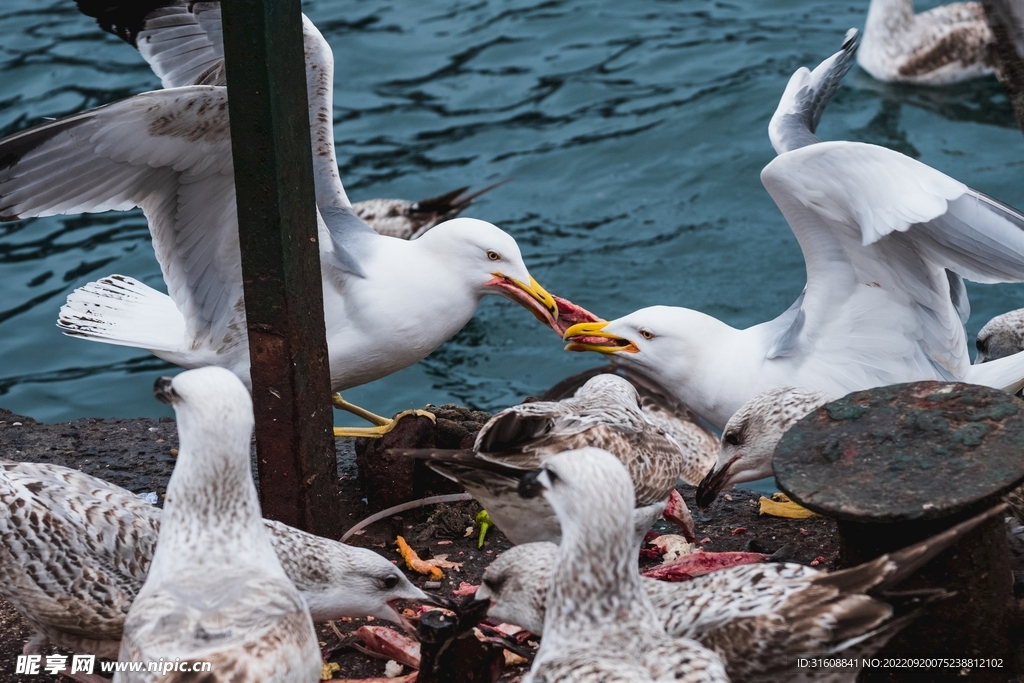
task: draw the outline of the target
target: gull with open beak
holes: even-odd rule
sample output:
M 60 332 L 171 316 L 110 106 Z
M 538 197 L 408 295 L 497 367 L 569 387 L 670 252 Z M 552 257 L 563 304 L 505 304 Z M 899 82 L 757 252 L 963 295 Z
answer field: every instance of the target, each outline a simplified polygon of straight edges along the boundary
M 798 386 L 835 400 L 853 391 L 919 380 L 960 381 L 1016 392 L 1024 383 L 1024 352 L 981 365 L 971 365 L 964 326 L 970 311 L 963 279 L 985 283 L 1024 282 L 1024 214 L 896 151 L 858 142 L 820 141 L 814 133 L 825 107 L 853 62 L 857 32 L 850 30 L 840 50 L 811 71 L 802 67 L 792 76 L 769 126 L 769 136 L 778 156 L 761 171 L 762 182 L 791 227 L 804 256 L 808 284 L 791 307 L 772 320 L 740 330 L 700 311 L 670 306 L 651 306 L 609 322 L 584 322 L 569 327 L 564 334 L 568 350 L 605 352 L 658 378 L 701 417 L 720 429 L 741 406 L 762 392 L 783 386 Z
M 167 288 L 166 294 L 128 276 L 112 275 L 73 291 L 59 314 L 58 327 L 67 334 L 101 342 L 141 348 L 183 368 L 226 367 L 249 386 L 248 330 L 245 315 L 226 86 L 191 85 L 146 93 L 18 132 L 0 141 L 0 220 L 142 208 L 149 222 L 154 250 Z M 514 238 L 492 224 L 471 218 L 454 218 L 409 241 L 379 235 L 357 216 L 342 186 L 333 149 L 332 53 L 321 33 L 303 18 L 318 224 L 317 239 L 332 391 L 337 392 L 375 380 L 419 362 L 457 332 L 471 319 L 482 296 L 499 294 L 522 305 L 561 334 L 558 302 L 530 275 Z M 335 430 L 338 436 L 380 436 L 396 423 L 350 405 L 336 395 L 334 404 L 376 422 L 373 428 Z

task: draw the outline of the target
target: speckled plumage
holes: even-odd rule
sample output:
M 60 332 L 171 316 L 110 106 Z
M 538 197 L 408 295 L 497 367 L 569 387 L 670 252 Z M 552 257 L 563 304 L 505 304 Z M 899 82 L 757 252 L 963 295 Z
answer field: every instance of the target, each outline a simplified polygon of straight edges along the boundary
M 189 371 L 157 382 L 156 395 L 176 408 L 179 436 L 179 454 L 168 486 L 160 532 L 148 575 L 126 616 L 118 658 L 122 661 L 196 660 L 212 662 L 212 671 L 203 678 L 209 682 L 294 683 L 319 681 L 321 667 L 316 631 L 304 600 L 281 566 L 264 526 L 250 469 L 250 441 L 254 424 L 250 394 L 238 378 L 225 369 L 212 367 Z M 117 672 L 114 683 L 138 683 L 195 680 L 191 673 L 164 675 L 148 672 Z
M 986 323 L 977 334 L 976 341 L 977 354 L 975 364 L 983 363 L 1012 355 L 1024 351 L 1024 309 L 1017 309 L 995 317 Z
M 406 240 L 416 239 L 440 223 L 456 217 L 472 204 L 477 197 L 495 188 L 498 184 L 494 184 L 468 194 L 469 186 L 462 187 L 438 196 L 414 201 L 399 199 L 379 198 L 353 203 L 353 209 L 360 218 L 380 234 Z
M 162 511 L 124 489 L 78 471 L 54 465 L 0 461 L 0 593 L 17 608 L 41 638 L 68 649 L 115 657 L 126 613 L 145 579 L 157 540 Z M 426 599 L 425 595 L 386 559 L 373 552 L 302 532 L 279 522 L 263 520 L 286 574 L 301 592 L 315 621 L 325 621 L 345 616 L 372 616 L 395 621 L 396 615 L 386 602 L 393 599 Z
M 695 413 L 658 381 L 637 369 L 615 363 L 610 364 L 582 372 L 564 379 L 553 386 L 541 397 L 541 401 L 555 401 L 570 397 L 591 378 L 600 374 L 612 374 L 620 376 L 633 385 L 637 392 L 641 409 L 647 419 L 666 433 L 680 448 L 684 456 L 680 478 L 688 484 L 696 485 L 715 463 L 719 450 L 717 437 Z
M 696 496 L 698 504 L 706 508 L 721 490 L 735 484 L 773 476 L 772 459 L 775 447 L 788 429 L 797 421 L 829 400 L 823 393 L 790 387 L 779 387 L 759 394 L 742 406 L 728 421 L 723 431 L 717 463 L 700 484 Z
M 674 441 L 640 409 L 637 391 L 629 381 L 615 375 L 603 374 L 590 379 L 571 397 L 558 401 L 538 401 L 510 407 L 493 416 L 478 433 L 473 452 L 431 451 L 430 467 L 462 484 L 488 511 L 495 524 L 515 543 L 545 540 L 557 541 L 560 536 L 559 525 L 550 508 L 541 498 L 523 500 L 516 493 L 516 480 L 507 473 L 487 470 L 486 462 L 523 470 L 538 468 L 551 456 L 564 451 L 592 446 L 612 452 L 625 464 L 634 484 L 637 532 L 642 535 L 660 515 L 670 492 L 688 467 L 686 455 Z
M 623 464 L 613 454 L 593 448 L 565 452 L 547 459 L 532 485 L 541 490 L 559 518 L 563 532 L 547 587 L 544 636 L 530 671 L 522 683 L 568 683 L 600 681 L 681 681 L 685 683 L 715 683 L 728 681 L 720 657 L 691 639 L 671 637 L 666 633 L 641 582 L 636 563 L 633 531 L 627 519 L 635 505 L 632 482 Z
M 693 639 L 720 655 L 732 683 L 775 683 L 779 681 L 854 682 L 858 670 L 810 670 L 797 667 L 797 657 L 868 657 L 914 617 L 913 603 L 901 604 L 898 611 L 882 595 L 982 522 L 984 514 L 925 541 L 850 569 L 829 573 L 799 564 L 775 563 L 735 566 L 707 574 L 685 582 L 673 583 L 640 577 L 641 585 L 653 605 L 659 621 L 670 636 Z M 546 542 L 519 545 L 503 553 L 486 570 L 476 599 L 491 599 L 490 616 L 544 635 L 547 628 L 545 609 L 548 585 L 559 547 Z
M 941 86 L 993 73 L 992 36 L 980 2 L 967 2 L 942 5 L 915 15 L 912 0 L 871 0 L 858 59 L 862 68 L 878 80 Z

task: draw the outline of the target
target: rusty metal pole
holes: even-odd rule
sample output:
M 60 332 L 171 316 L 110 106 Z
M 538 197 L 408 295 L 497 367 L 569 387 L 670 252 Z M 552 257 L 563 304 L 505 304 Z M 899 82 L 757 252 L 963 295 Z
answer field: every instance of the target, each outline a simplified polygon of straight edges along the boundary
M 260 495 L 264 516 L 325 536 L 339 537 L 341 525 L 321 281 L 300 7 L 300 0 L 222 0 L 222 15 L 241 255 L 251 368 Z

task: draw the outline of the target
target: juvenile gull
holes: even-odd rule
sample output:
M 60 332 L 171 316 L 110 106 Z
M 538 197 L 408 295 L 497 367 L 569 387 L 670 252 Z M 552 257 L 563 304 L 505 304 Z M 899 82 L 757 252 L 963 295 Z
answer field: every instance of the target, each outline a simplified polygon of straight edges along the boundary
M 141 206 L 149 221 L 155 250 L 169 294 L 163 294 L 130 277 L 112 275 L 74 291 L 61 311 L 58 327 L 70 335 L 143 349 L 182 367 L 222 366 L 249 382 L 249 366 L 226 89 L 219 86 L 189 86 L 151 92 L 19 132 L 0 141 L 0 220 L 67 213 L 121 210 Z M 378 235 L 354 214 L 337 173 L 331 127 L 332 87 L 330 48 L 313 25 L 304 19 L 309 94 L 325 319 L 332 390 L 338 391 L 378 379 L 420 361 L 468 323 L 483 296 L 497 293 L 528 308 L 535 316 L 559 330 L 556 300 L 530 276 L 514 238 L 493 225 L 467 217 L 448 221 L 411 242 Z M 378 435 L 390 422 L 368 414 L 383 425 L 377 428 L 336 430 L 341 434 Z
M 242 382 L 224 368 L 208 367 L 157 380 L 154 390 L 158 398 L 174 407 L 179 431 L 179 454 L 168 486 L 159 536 L 146 579 L 126 615 L 118 660 L 152 662 L 178 659 L 210 662 L 213 670 L 202 680 L 262 683 L 318 682 L 321 669 L 317 638 L 306 602 L 284 571 L 264 526 L 250 468 L 250 446 L 254 424 L 251 397 Z M 114 680 L 119 683 L 198 679 L 189 675 L 165 677 L 148 673 L 117 673 Z
M 950 547 L 993 514 L 1002 514 L 996 508 L 926 540 L 858 566 L 832 573 L 793 563 L 772 563 L 729 567 L 678 584 L 641 577 L 640 582 L 666 632 L 673 637 L 695 639 L 721 657 L 732 683 L 775 683 L 781 680 L 804 680 L 808 672 L 797 667 L 798 657 L 870 657 L 917 614 L 918 601 L 885 596 L 887 592 L 945 549 Z M 475 599 L 490 601 L 489 617 L 514 624 L 543 637 L 547 588 L 559 549 L 552 543 L 529 543 L 506 550 L 486 569 Z M 810 681 L 856 681 L 858 670 L 845 669 L 829 671 L 816 670 Z M 916 595 L 923 600 L 944 596 L 945 591 L 934 590 Z
M 763 391 L 784 386 L 797 386 L 826 395 L 831 400 L 857 390 L 919 380 L 963 381 L 1016 392 L 1024 382 L 1024 353 L 981 366 L 970 364 L 964 326 L 970 310 L 962 277 L 984 283 L 1024 281 L 1024 215 L 900 153 L 858 142 L 820 142 L 813 134 L 825 105 L 848 69 L 855 50 L 855 32 L 851 31 L 842 49 L 811 72 L 803 67 L 792 76 L 768 129 L 778 156 L 762 170 L 761 179 L 795 234 L 806 262 L 807 284 L 796 302 L 776 319 L 741 330 L 698 311 L 668 306 L 649 307 L 610 322 L 580 323 L 565 330 L 568 350 L 616 353 L 620 362 L 635 365 L 655 376 L 699 415 L 720 429 L 742 405 Z
M 33 627 L 35 634 L 25 647 L 26 654 L 35 653 L 44 641 L 79 652 L 111 658 L 116 656 L 126 614 L 146 577 L 158 537 L 162 511 L 127 490 L 81 472 L 56 465 L 0 461 L 0 592 Z M 397 600 L 431 600 L 396 567 L 377 553 L 309 534 L 275 521 L 263 520 L 271 542 L 288 577 L 300 591 L 315 622 L 368 615 L 401 623 L 392 603 Z
M 137 49 L 166 88 L 194 85 L 226 86 L 223 58 L 223 42 L 220 2 L 191 2 L 187 0 L 155 0 L 118 4 L 109 0 L 75 0 L 80 12 L 96 19 L 99 26 Z M 373 199 L 352 204 L 355 214 L 380 234 L 405 239 L 415 239 L 439 223 L 456 217 L 478 197 L 497 186 L 492 185 L 469 194 L 469 187 L 463 187 L 437 196 L 415 201 L 386 198 Z M 328 53 L 324 57 L 333 65 L 333 56 Z
M 613 363 L 578 373 L 558 382 L 541 396 L 541 401 L 557 401 L 571 396 L 587 381 L 598 374 L 615 374 L 627 380 L 636 389 L 643 414 L 651 422 L 662 429 L 682 450 L 688 468 L 680 477 L 688 483 L 693 484 L 712 466 L 718 455 L 718 438 L 700 418 L 658 381 L 636 368 Z M 567 308 L 559 299 L 560 320 L 564 317 L 563 308 Z M 591 316 L 590 322 L 597 316 Z
M 979 77 L 993 73 L 992 36 L 981 2 L 961 2 L 942 5 L 915 15 L 913 0 L 870 0 L 861 48 L 857 60 L 861 67 L 877 80 L 928 85 L 944 85 Z
M 561 535 L 558 519 L 543 497 L 524 499 L 517 494 L 518 479 L 524 472 L 538 468 L 551 457 L 563 451 L 591 446 L 611 452 L 624 463 L 634 483 L 636 530 L 640 538 L 662 513 L 669 495 L 681 477 L 692 483 L 699 480 L 711 462 L 704 455 L 687 453 L 661 428 L 648 419 L 640 408 L 637 391 L 629 381 L 615 375 L 601 374 L 588 380 L 570 397 L 557 401 L 539 401 L 521 404 L 501 411 L 489 420 L 478 433 L 472 451 L 408 450 L 403 453 L 429 458 L 429 465 L 439 473 L 458 482 L 485 508 L 496 525 L 514 544 L 543 540 L 557 542 Z
M 729 419 L 723 431 L 717 463 L 700 483 L 696 492 L 697 506 L 707 508 L 722 490 L 733 485 L 773 476 L 772 461 L 775 447 L 789 428 L 807 414 L 828 402 L 827 398 L 820 392 L 807 391 L 791 387 L 779 387 L 762 393 L 747 402 Z
M 1017 309 L 995 317 L 986 323 L 977 334 L 976 341 L 977 354 L 975 360 L 976 364 L 985 363 L 1016 354 L 1024 350 L 1024 309 Z
M 519 488 L 524 497 L 544 496 L 556 513 L 562 528 L 562 537 L 547 584 L 543 625 L 544 637 L 524 683 L 558 681 L 568 683 L 599 681 L 680 681 L 684 683 L 716 683 L 728 680 L 720 657 L 693 640 L 668 636 L 638 573 L 630 512 L 635 506 L 632 483 L 624 465 L 614 455 L 594 447 L 561 453 L 547 460 L 541 469 L 524 477 Z

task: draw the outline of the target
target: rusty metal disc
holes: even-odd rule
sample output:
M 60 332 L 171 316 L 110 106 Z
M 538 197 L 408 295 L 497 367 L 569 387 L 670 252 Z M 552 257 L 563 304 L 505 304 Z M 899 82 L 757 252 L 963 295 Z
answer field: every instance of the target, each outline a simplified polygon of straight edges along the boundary
M 774 470 L 780 489 L 807 508 L 831 517 L 858 522 L 894 522 L 943 518 L 974 507 L 993 503 L 1024 479 L 1024 402 L 1009 394 L 982 386 L 931 381 L 888 386 L 854 393 L 814 411 L 794 425 L 779 442 L 774 455 Z

